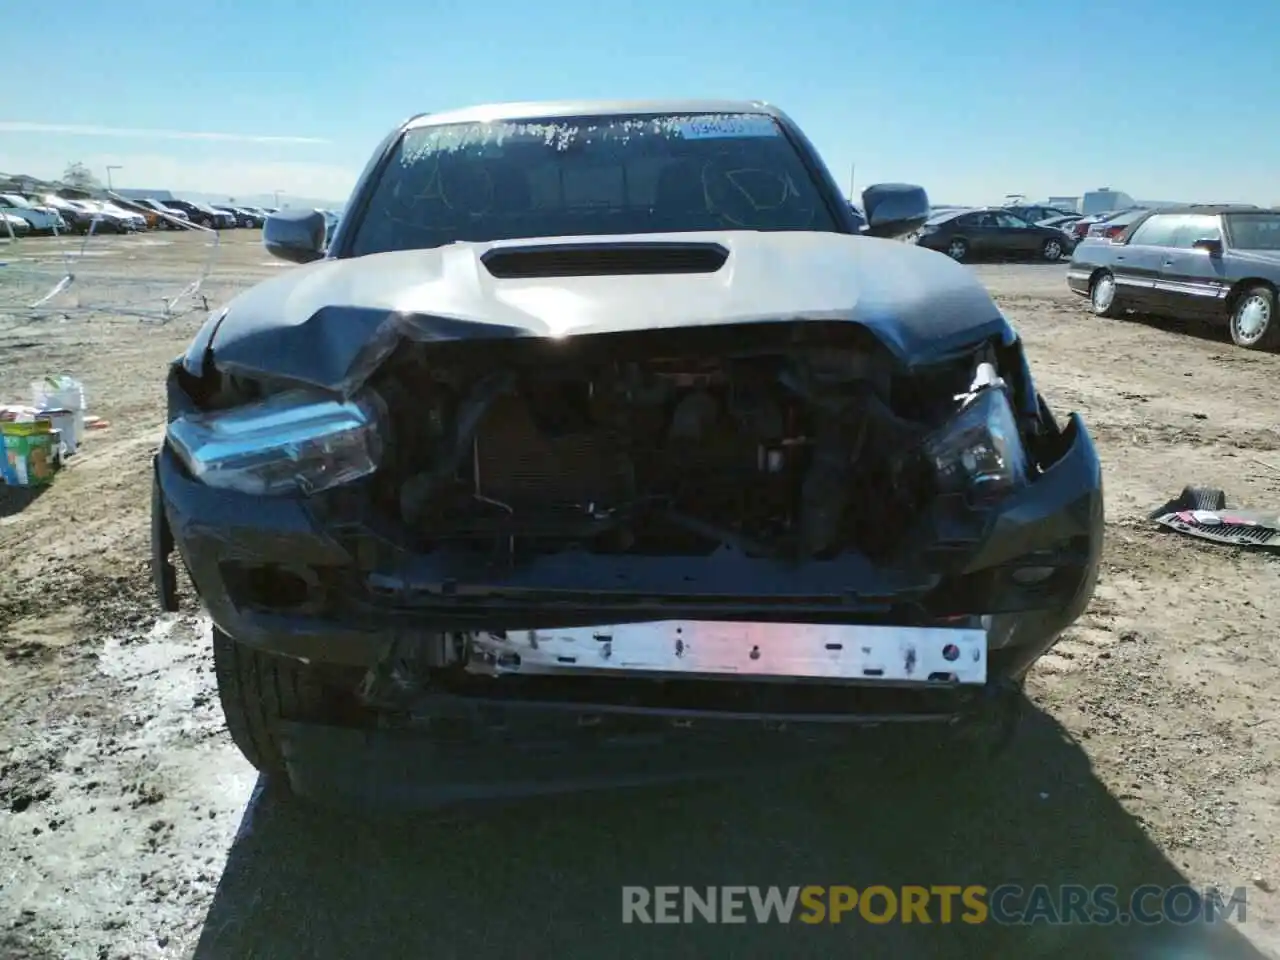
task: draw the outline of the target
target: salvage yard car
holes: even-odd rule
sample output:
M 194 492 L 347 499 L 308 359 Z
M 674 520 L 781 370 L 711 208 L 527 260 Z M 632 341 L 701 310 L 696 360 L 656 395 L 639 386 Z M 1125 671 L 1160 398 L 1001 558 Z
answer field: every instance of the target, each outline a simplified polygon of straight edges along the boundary
M 229 229 L 235 227 L 235 218 L 233 214 L 215 209 L 211 206 L 202 202 L 177 199 L 170 199 L 165 201 L 165 205 L 186 213 L 190 222 L 208 229 Z
M 1277 290 L 1280 286 L 1280 210 L 1244 205 L 1223 205 L 1149 211 L 1133 222 L 1121 236 L 1110 240 L 1087 239 L 1077 247 L 1067 273 L 1069 290 L 1089 298 L 1092 311 L 1100 317 L 1120 317 L 1129 310 L 1225 325 L 1235 345 L 1252 349 L 1273 349 L 1280 345 L 1280 320 L 1276 320 Z
M 899 240 L 928 216 L 923 188 L 883 183 L 862 193 L 863 229 L 811 142 L 781 110 L 756 102 L 502 104 L 414 118 L 392 132 L 369 161 L 328 247 L 323 213 L 283 210 L 265 223 L 265 248 L 297 266 L 241 294 L 212 316 L 168 372 L 168 432 L 154 461 L 152 559 L 161 606 L 178 609 L 175 549 L 211 616 L 217 681 L 229 731 L 248 760 L 302 794 L 364 789 L 392 745 L 429 743 L 427 759 L 395 769 L 431 772 L 452 798 L 706 772 L 744 738 L 754 765 L 763 750 L 846 737 L 855 725 L 929 726 L 928 747 L 988 755 L 1013 726 L 1028 669 L 1083 610 L 1094 590 L 1104 519 L 1099 461 L 1081 418 L 1057 419 L 1037 390 L 1018 336 L 968 267 Z M 338 742 L 368 759 L 355 768 L 336 760 Z
M 152 198 L 146 198 L 133 201 L 138 205 L 154 211 L 160 220 L 160 226 L 165 229 L 176 230 L 186 229 L 185 224 L 190 223 L 190 217 L 185 211 L 167 206 L 162 202 Z
M 978 258 L 1031 259 L 1057 262 L 1074 248 L 1074 238 L 1058 228 L 1041 226 L 1025 221 L 1002 207 L 950 211 L 932 215 L 915 235 L 915 243 L 934 250 L 942 251 L 955 260 Z
M 0 212 L 8 216 L 21 218 L 27 223 L 31 231 L 49 234 L 66 233 L 69 227 L 55 208 L 35 204 L 20 195 L 8 193 L 0 193 Z
M 17 238 L 24 237 L 32 232 L 32 227 L 29 221 L 13 212 L 0 209 L 0 238 Z

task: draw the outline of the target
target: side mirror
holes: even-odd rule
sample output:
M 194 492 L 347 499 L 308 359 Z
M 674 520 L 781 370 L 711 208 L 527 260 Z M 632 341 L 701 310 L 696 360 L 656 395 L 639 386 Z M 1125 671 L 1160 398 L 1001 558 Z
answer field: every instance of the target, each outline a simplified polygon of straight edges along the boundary
M 886 183 L 872 185 L 862 192 L 863 209 L 867 222 L 865 233 L 877 237 L 892 238 L 906 235 L 922 226 L 931 213 L 927 195 L 923 187 L 909 184 Z
M 1223 251 L 1223 245 L 1220 239 L 1204 238 L 1196 241 L 1193 245 L 1194 249 L 1206 251 L 1212 257 L 1217 257 L 1222 255 Z
M 267 217 L 264 224 L 262 240 L 265 248 L 272 255 L 280 259 L 299 264 L 307 263 L 323 258 L 326 247 L 326 218 L 317 210 L 283 210 Z

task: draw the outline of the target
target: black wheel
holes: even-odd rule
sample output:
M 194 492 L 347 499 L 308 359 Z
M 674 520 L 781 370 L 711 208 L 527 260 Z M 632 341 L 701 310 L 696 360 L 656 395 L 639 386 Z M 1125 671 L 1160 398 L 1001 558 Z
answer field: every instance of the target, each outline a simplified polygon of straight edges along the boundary
M 216 681 L 227 727 L 237 748 L 257 770 L 283 781 L 286 772 L 280 744 L 279 720 L 288 719 L 302 721 L 339 720 L 352 706 L 354 685 L 359 679 L 359 671 L 323 672 L 321 668 L 287 658 L 265 653 L 237 642 L 215 627 L 213 631 L 213 649 Z
M 953 259 L 957 261 L 962 261 L 968 256 L 969 248 L 966 240 L 962 238 L 957 237 L 950 240 L 947 247 L 947 254 Z
M 1274 349 L 1280 345 L 1280 323 L 1276 317 L 1276 291 L 1269 286 L 1259 285 L 1244 290 L 1234 299 L 1231 310 L 1229 325 L 1231 337 L 1235 344 L 1246 349 Z
M 1062 258 L 1064 250 L 1062 241 L 1052 237 L 1045 240 L 1041 248 L 1041 254 L 1044 260 L 1051 262 L 1058 262 Z
M 1101 317 L 1112 318 L 1120 316 L 1123 312 L 1117 292 L 1117 286 L 1114 275 L 1108 271 L 1102 271 L 1094 276 L 1090 284 L 1090 298 L 1091 308 L 1094 314 Z

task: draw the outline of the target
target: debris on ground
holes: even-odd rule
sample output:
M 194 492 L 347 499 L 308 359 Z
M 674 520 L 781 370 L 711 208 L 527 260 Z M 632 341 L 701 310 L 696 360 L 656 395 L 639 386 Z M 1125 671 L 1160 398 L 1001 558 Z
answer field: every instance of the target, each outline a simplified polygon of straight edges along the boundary
M 0 448 L 4 452 L 0 464 L 0 483 L 23 487 L 48 485 L 69 456 L 73 455 L 81 444 L 87 427 L 83 385 L 76 379 L 63 375 L 46 377 L 31 384 L 32 404 L 0 404 Z
M 52 419 L 42 418 L 37 414 L 22 418 L 14 418 L 0 423 L 0 444 L 3 448 L 4 459 L 0 464 L 0 476 L 6 484 L 17 486 L 41 486 L 51 482 L 56 471 L 61 467 L 65 451 L 62 431 L 54 427 Z
M 83 384 L 70 376 L 48 376 L 31 384 L 32 402 L 38 412 L 37 416 L 53 421 L 55 428 L 61 430 L 67 456 L 74 453 L 84 437 L 86 404 Z
M 1225 492 L 1219 489 L 1187 486 L 1179 496 L 1151 512 L 1150 518 L 1161 526 L 1174 531 L 1224 545 L 1280 549 L 1280 513 L 1269 513 L 1255 510 L 1227 509 Z

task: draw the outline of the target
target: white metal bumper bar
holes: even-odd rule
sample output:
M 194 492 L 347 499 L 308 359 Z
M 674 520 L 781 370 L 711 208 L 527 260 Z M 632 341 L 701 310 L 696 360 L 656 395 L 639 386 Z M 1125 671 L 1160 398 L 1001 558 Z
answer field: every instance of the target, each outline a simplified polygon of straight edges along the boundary
M 620 625 L 471 634 L 468 672 L 487 675 L 647 675 L 655 678 L 783 680 L 794 679 L 851 683 L 985 684 L 987 677 L 987 636 L 983 629 L 689 621 L 666 621 Z

